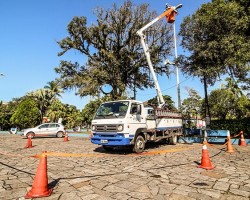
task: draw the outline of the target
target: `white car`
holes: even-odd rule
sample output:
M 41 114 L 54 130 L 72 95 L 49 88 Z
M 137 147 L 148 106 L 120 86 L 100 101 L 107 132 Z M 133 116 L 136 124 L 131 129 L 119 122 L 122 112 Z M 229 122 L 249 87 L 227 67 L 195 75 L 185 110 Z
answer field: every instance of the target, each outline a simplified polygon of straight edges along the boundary
M 43 137 L 55 136 L 60 138 L 64 136 L 65 134 L 65 129 L 63 125 L 59 123 L 46 123 L 39 125 L 33 128 L 24 129 L 22 134 L 20 135 L 27 137 L 28 139 L 29 135 L 31 138 L 38 136 L 45 136 Z

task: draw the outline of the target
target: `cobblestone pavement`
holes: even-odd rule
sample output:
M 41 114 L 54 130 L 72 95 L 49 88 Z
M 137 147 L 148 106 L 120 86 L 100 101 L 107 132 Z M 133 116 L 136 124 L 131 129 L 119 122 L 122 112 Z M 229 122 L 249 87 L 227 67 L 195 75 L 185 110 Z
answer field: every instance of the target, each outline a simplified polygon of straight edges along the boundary
M 41 154 L 45 149 L 48 153 L 47 160 L 48 187 L 53 189 L 51 196 L 37 199 L 59 200 L 74 200 L 111 200 L 115 199 L 119 200 L 145 200 L 153 199 L 160 200 L 167 199 L 171 200 L 192 199 L 211 200 L 211 199 L 234 200 L 246 200 L 250 198 L 250 146 L 242 147 L 237 145 L 233 145 L 235 153 L 230 153 L 226 152 L 226 146 L 218 145 L 208 146 L 209 155 L 212 163 L 216 167 L 212 170 L 207 170 L 197 167 L 201 161 L 202 145 L 198 144 L 184 144 L 170 145 L 158 144 L 150 145 L 143 154 L 134 154 L 128 149 L 118 149 L 112 153 L 104 151 L 101 147 L 92 144 L 88 138 L 70 137 L 68 142 L 63 142 L 63 138 L 38 138 L 32 139 L 33 148 L 24 148 L 28 140 L 18 135 L 0 134 L 0 199 L 9 200 L 17 199 L 22 200 L 31 188 L 40 160 L 31 156 Z

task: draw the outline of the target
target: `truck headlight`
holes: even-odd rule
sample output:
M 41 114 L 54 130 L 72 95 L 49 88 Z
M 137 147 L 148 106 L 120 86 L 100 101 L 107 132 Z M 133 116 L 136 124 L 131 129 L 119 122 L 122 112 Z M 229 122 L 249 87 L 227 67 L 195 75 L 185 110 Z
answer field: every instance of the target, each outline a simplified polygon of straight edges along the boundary
M 96 126 L 94 125 L 92 125 L 92 131 L 95 131 L 96 130 Z
M 118 125 L 117 127 L 117 131 L 123 131 L 123 125 Z

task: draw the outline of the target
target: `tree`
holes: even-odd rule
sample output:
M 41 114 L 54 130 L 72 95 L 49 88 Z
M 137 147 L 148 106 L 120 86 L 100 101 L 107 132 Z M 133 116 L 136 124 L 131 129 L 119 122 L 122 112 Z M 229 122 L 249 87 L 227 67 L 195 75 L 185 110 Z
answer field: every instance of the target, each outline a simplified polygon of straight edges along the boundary
M 209 96 L 209 100 L 211 109 L 211 113 L 214 119 L 222 119 L 224 120 L 227 119 L 240 119 L 245 118 L 250 116 L 250 101 L 243 93 L 239 92 L 235 92 L 235 90 L 227 86 L 232 85 L 236 86 L 232 84 L 231 79 L 228 79 L 228 83 L 226 86 L 222 86 L 222 88 L 211 91 L 211 92 Z
M 98 99 L 94 101 L 91 101 L 86 105 L 82 111 L 82 115 L 84 123 L 88 126 L 92 125 L 91 124 L 91 122 L 96 112 L 96 111 L 102 102 L 101 99 Z
M 38 90 L 28 93 L 27 96 L 34 99 L 36 101 L 40 114 L 40 122 L 42 122 L 44 116 L 45 118 L 46 114 L 46 113 L 48 109 L 51 105 L 54 100 L 56 100 L 56 93 L 49 89 L 38 89 Z
M 0 129 L 2 130 L 6 130 L 10 128 L 11 127 L 10 122 L 9 120 L 12 114 L 12 110 L 9 106 L 8 104 L 3 104 L 2 100 L 0 103 Z
M 174 102 L 170 96 L 168 95 L 163 95 L 163 98 L 165 102 L 165 108 L 171 111 L 177 111 L 176 107 L 174 106 Z M 153 98 L 148 100 L 147 103 L 148 105 L 156 107 L 158 106 L 157 96 Z
M 60 87 L 58 83 L 55 81 L 51 81 L 47 83 L 49 85 L 47 85 L 43 88 L 50 90 L 52 94 L 53 93 L 56 97 L 61 97 L 61 93 L 63 93 L 63 91 Z
M 83 120 L 80 112 L 75 106 L 71 105 L 65 104 L 65 113 L 63 117 L 63 125 L 64 123 L 67 128 L 73 128 L 77 126 L 81 126 L 83 122 Z
M 46 116 L 51 120 L 49 121 L 56 122 L 60 119 L 58 118 L 64 118 L 66 109 L 66 107 L 60 100 L 56 99 L 55 99 L 48 108 L 46 112 Z
M 0 101 L 0 126 L 2 130 L 6 130 L 10 129 L 13 125 L 11 124 L 10 119 L 17 107 L 19 105 L 23 98 L 13 98 L 12 101 L 11 101 L 7 103 L 2 103 L 4 102 Z
M 197 92 L 197 91 L 191 88 L 186 88 L 187 92 L 188 92 L 188 96 L 187 98 L 183 100 L 182 107 L 182 113 L 184 117 L 184 118 L 189 119 L 196 117 L 196 119 L 198 115 L 201 115 L 202 109 L 202 101 L 201 97 Z
M 199 77 L 204 84 L 205 94 L 206 115 L 210 116 L 207 94 L 207 84 L 213 85 L 221 75 L 228 74 L 232 77 L 235 77 L 244 80 L 246 77 L 249 70 L 250 53 L 249 50 L 250 43 L 249 28 L 250 19 L 249 14 L 249 3 L 246 1 L 214 0 L 210 3 L 204 4 L 191 16 L 186 17 L 181 25 L 180 34 L 182 37 L 181 45 L 190 52 L 190 56 L 180 56 L 180 61 L 183 67 L 182 69 L 185 74 Z
M 150 87 L 154 87 L 149 75 L 149 71 L 145 56 L 139 38 L 136 33 L 141 28 L 157 16 L 157 12 L 149 10 L 149 4 L 144 4 L 137 6 L 133 5 L 131 0 L 126 0 L 122 6 L 118 7 L 115 3 L 111 9 L 97 8 L 95 13 L 97 17 L 97 23 L 87 27 L 87 17 L 74 17 L 67 27 L 69 35 L 58 43 L 62 50 L 58 55 L 61 56 L 70 50 L 74 50 L 88 57 L 87 62 L 81 66 L 79 62 L 61 61 L 60 66 L 54 69 L 60 75 L 60 79 L 56 80 L 61 83 L 63 89 L 77 89 L 77 94 L 81 96 L 99 96 L 101 92 L 99 88 L 104 84 L 108 84 L 112 86 L 114 90 L 110 94 L 113 100 L 122 96 L 125 89 L 132 89 L 137 88 L 141 89 Z M 169 70 L 164 66 L 162 62 L 170 53 L 172 40 L 169 32 L 170 28 L 166 22 L 159 21 L 146 32 L 147 42 L 150 48 L 151 58 L 155 68 L 156 73 L 161 74 L 168 74 Z
M 211 3 L 203 4 L 201 8 L 196 11 L 196 13 L 191 16 L 186 17 L 181 25 L 180 34 L 182 37 L 182 46 L 190 52 L 190 56 L 184 56 L 183 71 L 189 75 L 201 77 L 202 80 L 205 75 L 209 85 L 213 85 L 217 79 L 223 74 L 228 73 L 230 76 L 240 78 L 246 77 L 249 68 L 250 54 L 249 50 L 250 42 L 250 36 L 247 30 L 249 30 L 250 17 L 243 6 L 242 6 L 235 1 L 213 0 Z
M 22 100 L 18 106 L 17 107 L 10 119 L 10 122 L 14 125 L 21 128 L 33 127 L 39 124 L 40 120 L 40 115 L 39 110 L 37 106 L 37 104 L 34 99 L 29 98 L 25 98 L 27 99 Z
M 82 114 L 83 122 L 86 124 L 84 125 L 90 126 L 91 124 L 92 119 L 93 119 L 96 112 L 100 105 L 104 102 L 106 102 L 112 100 L 112 97 L 111 97 L 107 95 L 101 98 L 99 98 L 95 100 L 90 101 L 87 105 L 85 105 L 84 109 L 82 110 Z M 118 99 L 125 99 L 125 97 L 121 97 Z
M 223 119 L 227 119 L 227 117 L 232 109 L 234 104 L 233 103 L 233 93 L 228 90 L 222 89 L 217 89 L 210 92 L 209 98 L 211 114 L 213 117 L 214 118 Z M 232 116 L 232 113 L 231 114 Z

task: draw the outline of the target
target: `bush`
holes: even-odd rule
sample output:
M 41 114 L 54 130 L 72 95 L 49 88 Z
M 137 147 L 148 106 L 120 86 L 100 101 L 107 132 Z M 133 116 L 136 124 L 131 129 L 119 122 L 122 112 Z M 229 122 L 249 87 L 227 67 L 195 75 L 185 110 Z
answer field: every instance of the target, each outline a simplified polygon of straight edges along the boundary
M 243 118 L 245 119 L 240 119 L 222 120 L 212 120 L 211 123 L 211 129 L 214 130 L 230 130 L 231 135 L 233 135 L 237 134 L 241 131 L 245 132 L 244 133 L 244 137 L 246 138 L 250 138 L 250 118 Z

